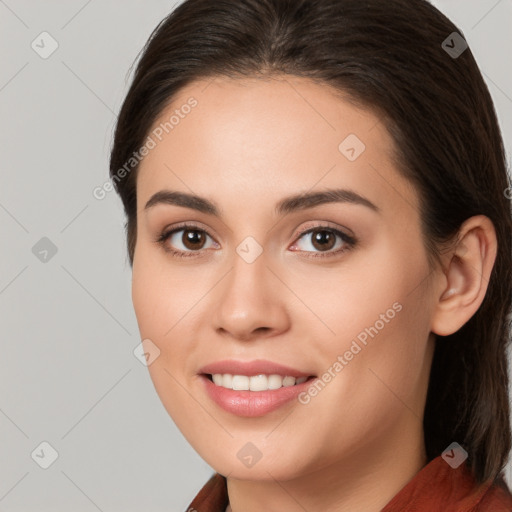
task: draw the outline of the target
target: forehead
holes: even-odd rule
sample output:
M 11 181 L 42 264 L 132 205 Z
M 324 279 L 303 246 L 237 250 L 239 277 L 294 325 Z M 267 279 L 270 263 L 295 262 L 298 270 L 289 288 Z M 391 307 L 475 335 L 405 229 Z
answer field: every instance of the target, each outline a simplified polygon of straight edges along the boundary
M 195 82 L 180 90 L 154 123 L 149 134 L 156 144 L 140 163 L 137 181 L 138 210 L 142 209 L 150 196 L 159 190 L 167 188 L 190 191 L 203 196 L 210 196 L 215 193 L 259 207 L 264 199 L 277 199 L 294 191 L 343 186 L 364 191 L 367 196 L 387 196 L 391 205 L 397 194 L 414 203 L 414 192 L 397 171 L 393 163 L 394 143 L 376 113 L 359 108 L 329 86 L 306 79 L 287 76 L 269 79 L 240 79 L 218 78 Z

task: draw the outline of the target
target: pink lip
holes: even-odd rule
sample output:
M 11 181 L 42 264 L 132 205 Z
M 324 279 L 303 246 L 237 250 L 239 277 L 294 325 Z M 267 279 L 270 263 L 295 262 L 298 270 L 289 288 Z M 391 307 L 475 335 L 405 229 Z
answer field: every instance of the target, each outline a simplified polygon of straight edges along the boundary
M 216 385 L 205 375 L 201 375 L 200 379 L 208 396 L 220 407 L 226 411 L 238 416 L 249 417 L 255 417 L 262 416 L 277 409 L 296 398 L 300 393 L 305 391 L 311 384 L 315 377 L 313 377 L 300 384 L 282 387 L 276 390 L 261 391 L 239 390 L 232 390 Z
M 307 377 L 314 375 L 311 373 L 305 373 L 293 368 L 270 361 L 258 359 L 250 361 L 224 360 L 215 362 L 207 365 L 201 368 L 198 373 L 207 374 L 227 374 L 253 376 L 261 374 L 268 374 L 266 375 L 277 374 L 282 376 Z
M 219 361 L 206 365 L 199 370 L 201 380 L 209 397 L 224 410 L 239 416 L 250 417 L 261 416 L 277 409 L 295 398 L 310 385 L 314 378 L 313 374 L 300 371 L 294 368 L 270 361 L 260 359 L 249 361 L 227 360 Z M 207 375 L 224 374 L 252 376 L 261 374 L 300 377 L 312 377 L 304 382 L 293 386 L 285 386 L 275 390 L 262 391 L 234 390 L 215 385 Z

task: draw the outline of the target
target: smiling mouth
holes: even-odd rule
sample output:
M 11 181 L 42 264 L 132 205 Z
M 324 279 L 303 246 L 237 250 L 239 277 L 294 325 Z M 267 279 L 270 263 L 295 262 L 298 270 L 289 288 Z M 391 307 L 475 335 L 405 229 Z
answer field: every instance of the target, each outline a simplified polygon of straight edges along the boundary
M 297 378 L 292 376 L 288 376 L 275 374 L 261 374 L 250 376 L 244 375 L 222 374 L 201 374 L 216 385 L 216 386 L 235 391 L 270 391 L 279 389 L 283 387 L 293 387 L 304 383 L 316 378 L 316 376 L 302 377 Z

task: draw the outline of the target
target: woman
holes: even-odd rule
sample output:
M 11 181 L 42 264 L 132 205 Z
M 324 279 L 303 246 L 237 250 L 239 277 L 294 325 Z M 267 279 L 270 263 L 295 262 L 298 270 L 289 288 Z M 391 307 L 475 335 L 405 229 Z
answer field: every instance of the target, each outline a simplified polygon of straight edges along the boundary
M 145 47 L 118 119 L 109 170 L 127 214 L 127 247 L 133 274 L 133 303 L 153 382 L 164 406 L 188 441 L 216 472 L 190 504 L 189 510 L 243 512 L 260 510 L 313 511 L 512 511 L 512 498 L 502 473 L 511 446 L 506 349 L 512 290 L 512 231 L 510 193 L 502 141 L 491 97 L 460 30 L 425 0 L 186 0 L 158 25 Z

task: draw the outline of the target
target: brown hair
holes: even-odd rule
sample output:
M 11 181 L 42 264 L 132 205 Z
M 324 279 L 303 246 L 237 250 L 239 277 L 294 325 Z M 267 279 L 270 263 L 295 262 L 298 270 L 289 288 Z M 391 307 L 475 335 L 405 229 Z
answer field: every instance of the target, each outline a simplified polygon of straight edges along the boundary
M 399 171 L 414 184 L 421 197 L 422 230 L 430 262 L 437 260 L 443 244 L 453 238 L 463 221 L 476 214 L 488 215 L 495 227 L 498 241 L 498 253 L 484 301 L 472 318 L 457 333 L 437 339 L 424 418 L 425 441 L 429 462 L 456 440 L 469 454 L 469 464 L 478 482 L 501 477 L 511 445 L 506 347 L 509 341 L 507 318 L 511 311 L 512 283 L 512 233 L 511 204 L 506 192 L 512 190 L 507 171 L 503 144 L 492 99 L 469 47 L 458 56 L 450 55 L 441 44 L 455 32 L 463 36 L 462 32 L 433 6 L 424 0 L 207 0 L 185 0 L 157 26 L 146 43 L 118 119 L 110 161 L 110 175 L 123 202 L 127 218 L 127 247 L 132 266 L 136 239 L 136 186 L 137 166 L 122 180 L 117 172 L 143 144 L 152 125 L 180 89 L 193 81 L 210 77 L 261 77 L 284 74 L 306 77 L 332 87 L 345 96 L 379 114 L 395 142 Z

